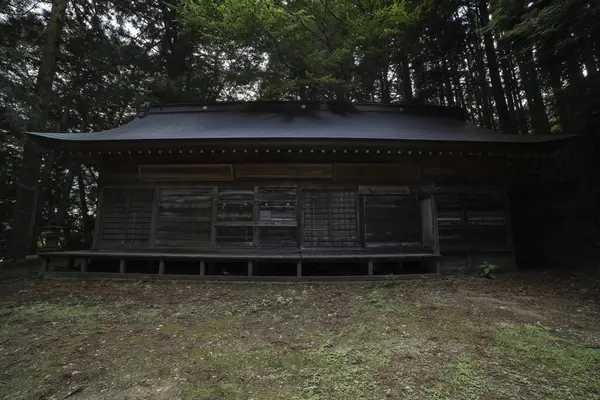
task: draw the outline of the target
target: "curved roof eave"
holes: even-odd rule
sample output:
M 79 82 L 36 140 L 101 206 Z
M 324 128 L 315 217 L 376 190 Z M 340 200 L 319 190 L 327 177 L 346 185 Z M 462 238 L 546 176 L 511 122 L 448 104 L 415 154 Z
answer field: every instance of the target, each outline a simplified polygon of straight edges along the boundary
M 259 110 L 240 107 L 240 102 L 210 108 L 202 107 L 160 107 L 113 129 L 97 132 L 71 133 L 51 133 L 27 132 L 33 136 L 55 142 L 67 143 L 114 142 L 181 140 L 190 141 L 277 140 L 355 140 L 445 142 L 486 143 L 532 143 L 549 142 L 574 137 L 578 135 L 521 135 L 503 134 L 479 127 L 462 119 L 450 116 L 434 107 L 420 109 L 417 113 L 401 108 L 378 107 L 374 105 L 357 108 L 350 112 L 336 112 L 322 108 L 303 109 L 299 104 L 285 104 L 287 108 L 275 110 L 265 107 Z

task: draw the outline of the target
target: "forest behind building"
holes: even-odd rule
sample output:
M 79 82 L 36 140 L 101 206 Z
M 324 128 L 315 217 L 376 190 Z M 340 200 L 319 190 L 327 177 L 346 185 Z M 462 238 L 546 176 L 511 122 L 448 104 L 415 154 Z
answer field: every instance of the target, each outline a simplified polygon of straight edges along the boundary
M 519 135 L 597 132 L 600 127 L 597 114 L 600 109 L 600 3 L 594 0 L 225 0 L 52 0 L 0 0 L 0 241 L 7 237 L 11 224 L 23 158 L 29 163 L 33 157 L 25 151 L 25 131 L 87 132 L 113 128 L 133 118 L 140 103 L 211 102 L 241 100 L 307 100 L 445 105 L 464 108 L 473 123 L 502 133 Z M 62 245 L 70 248 L 89 248 L 96 203 L 97 173 L 90 167 L 74 165 L 56 155 L 45 155 L 25 179 L 39 193 L 36 208 L 36 241 L 41 236 L 40 228 L 64 217 L 67 230 Z

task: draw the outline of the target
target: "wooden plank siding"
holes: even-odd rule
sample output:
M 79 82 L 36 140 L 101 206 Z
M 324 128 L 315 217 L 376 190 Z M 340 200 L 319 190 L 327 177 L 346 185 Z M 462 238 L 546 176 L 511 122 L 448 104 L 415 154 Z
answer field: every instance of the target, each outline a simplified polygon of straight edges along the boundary
M 233 179 L 233 169 L 231 164 L 169 164 L 165 165 L 140 165 L 138 168 L 139 176 L 141 181 L 197 181 L 225 181 Z
M 184 250 L 221 249 L 331 249 L 390 248 L 423 247 L 420 201 L 414 194 L 401 195 L 371 194 L 361 195 L 358 187 L 339 189 L 308 185 L 225 185 L 210 186 L 128 189 L 106 187 L 103 191 L 103 204 L 99 214 L 102 221 L 99 249 L 130 248 L 144 248 Z M 360 203 L 366 206 L 362 213 L 359 209 Z M 403 192 L 403 188 L 399 186 L 397 192 Z M 382 193 L 389 191 L 388 185 Z
M 512 248 L 508 211 L 505 191 L 497 187 L 447 186 L 440 186 L 435 197 L 439 237 L 439 244 L 441 251 L 466 251 L 472 249 L 506 250 Z
M 413 247 L 420 248 L 423 244 L 423 238 L 420 201 L 416 196 L 398 195 L 385 195 L 364 195 L 365 247 L 370 248 L 394 247 L 401 248 Z
M 156 218 L 156 240 L 155 244 L 156 248 L 167 247 L 188 248 L 209 247 L 212 215 L 212 188 L 158 188 L 158 210 Z
M 257 187 L 257 225 L 256 223 L 257 234 L 256 243 L 258 248 L 292 248 L 297 247 L 297 234 L 298 222 L 297 217 L 298 195 L 298 191 L 296 187 L 290 186 L 288 187 Z
M 138 248 L 149 247 L 150 243 L 153 207 L 154 199 L 154 190 L 150 189 L 132 189 L 128 190 L 107 188 L 103 192 L 103 205 L 101 219 L 101 230 L 99 238 L 99 247 L 123 247 Z
M 466 251 L 470 248 L 493 249 L 510 247 L 510 225 L 506 211 L 504 186 L 495 179 L 490 188 L 484 187 L 485 181 L 466 183 L 456 174 L 465 170 L 462 164 L 452 168 L 444 165 L 426 167 L 418 163 L 392 164 L 262 164 L 161 165 L 130 165 L 122 171 L 112 167 L 102 172 L 97 239 L 94 247 L 101 250 L 130 249 L 191 252 L 213 250 L 220 251 L 249 249 L 271 251 L 278 249 L 303 250 L 362 250 L 366 252 L 433 253 L 452 251 Z
M 255 205 L 255 188 L 252 186 L 218 186 L 217 193 L 217 210 L 216 219 L 214 222 L 216 229 L 216 235 L 215 242 L 211 244 L 216 247 L 233 248 L 252 248 L 254 243 Z
M 237 164 L 235 167 L 235 177 L 239 179 L 284 179 L 288 178 L 295 179 L 331 179 L 333 175 L 333 166 L 330 164 Z

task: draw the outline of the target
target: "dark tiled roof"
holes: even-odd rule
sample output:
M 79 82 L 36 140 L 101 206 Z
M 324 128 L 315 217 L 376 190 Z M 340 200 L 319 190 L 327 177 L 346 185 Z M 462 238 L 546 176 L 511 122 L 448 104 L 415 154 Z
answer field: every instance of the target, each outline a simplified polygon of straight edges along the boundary
M 462 118 L 462 114 L 455 109 L 427 106 L 423 107 L 367 104 L 343 106 L 325 103 L 265 102 L 227 103 L 194 106 L 180 105 L 167 105 L 142 108 L 137 118 L 121 126 L 106 131 L 78 133 L 29 133 L 32 135 L 62 141 L 108 141 L 202 139 L 351 139 L 415 141 L 443 141 L 504 143 L 543 142 L 570 137 L 566 135 L 507 135 L 478 127 Z

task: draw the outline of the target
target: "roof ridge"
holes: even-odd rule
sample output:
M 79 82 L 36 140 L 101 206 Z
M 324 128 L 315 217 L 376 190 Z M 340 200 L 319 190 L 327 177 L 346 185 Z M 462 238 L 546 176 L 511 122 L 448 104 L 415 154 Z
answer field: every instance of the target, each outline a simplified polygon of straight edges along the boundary
M 150 114 L 166 114 L 234 111 L 255 112 L 306 113 L 321 111 L 329 111 L 334 113 L 371 112 L 387 112 L 434 116 L 448 117 L 467 120 L 467 115 L 464 109 L 457 107 L 421 104 L 387 103 L 361 102 L 361 103 L 330 101 L 280 101 L 259 100 L 255 101 L 243 101 L 200 103 L 188 103 L 152 104 L 148 102 L 142 103 L 138 109 L 138 117 L 144 117 Z

